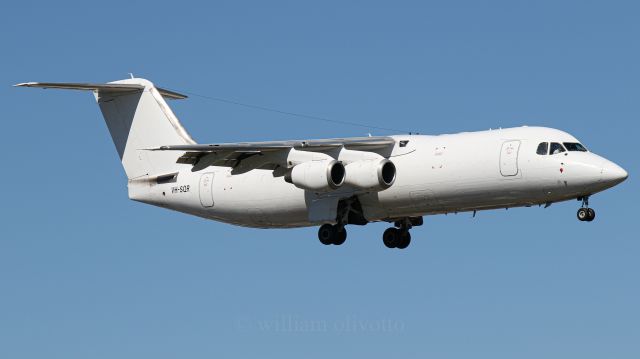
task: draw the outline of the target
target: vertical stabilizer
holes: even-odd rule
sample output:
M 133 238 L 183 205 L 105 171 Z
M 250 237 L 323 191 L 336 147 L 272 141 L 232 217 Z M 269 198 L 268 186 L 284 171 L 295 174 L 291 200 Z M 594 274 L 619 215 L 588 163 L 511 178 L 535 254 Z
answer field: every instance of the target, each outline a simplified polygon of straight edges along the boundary
M 129 79 L 111 83 L 115 84 L 132 84 L 144 86 L 141 91 L 122 93 L 117 91 L 101 90 L 95 91 L 95 96 L 100 108 L 128 178 L 133 179 L 146 175 L 162 173 L 175 166 L 175 156 L 167 156 L 162 154 L 143 150 L 171 143 L 188 144 L 195 144 L 193 140 L 183 127 L 164 99 L 160 92 L 151 82 L 141 79 Z

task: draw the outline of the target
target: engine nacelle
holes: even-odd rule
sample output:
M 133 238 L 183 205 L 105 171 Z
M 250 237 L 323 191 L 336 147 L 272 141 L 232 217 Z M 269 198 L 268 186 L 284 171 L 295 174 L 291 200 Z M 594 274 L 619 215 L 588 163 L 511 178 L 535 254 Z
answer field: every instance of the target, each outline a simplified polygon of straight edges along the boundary
M 341 162 L 334 160 L 324 160 L 320 161 L 311 161 L 300 163 L 288 171 L 284 177 L 285 181 L 293 184 L 299 188 L 319 192 L 324 192 L 334 190 L 342 186 L 345 180 L 345 167 Z
M 345 166 L 346 174 L 345 183 L 360 189 L 372 191 L 382 191 L 392 186 L 395 181 L 396 175 L 396 167 L 389 159 L 377 159 L 375 160 L 363 160 L 350 163 Z

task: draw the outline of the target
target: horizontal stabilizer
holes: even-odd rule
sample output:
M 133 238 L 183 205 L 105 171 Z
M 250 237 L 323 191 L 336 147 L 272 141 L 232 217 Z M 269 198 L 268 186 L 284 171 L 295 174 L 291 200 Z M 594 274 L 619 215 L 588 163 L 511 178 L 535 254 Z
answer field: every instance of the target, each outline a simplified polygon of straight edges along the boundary
M 27 82 L 13 85 L 19 87 L 37 87 L 47 89 L 63 89 L 80 90 L 99 91 L 103 93 L 124 93 L 135 92 L 144 90 L 145 86 L 141 84 L 106 83 L 102 84 L 90 83 L 61 83 L 39 82 Z M 186 99 L 188 96 L 179 93 L 160 88 L 156 88 L 163 97 L 170 99 Z

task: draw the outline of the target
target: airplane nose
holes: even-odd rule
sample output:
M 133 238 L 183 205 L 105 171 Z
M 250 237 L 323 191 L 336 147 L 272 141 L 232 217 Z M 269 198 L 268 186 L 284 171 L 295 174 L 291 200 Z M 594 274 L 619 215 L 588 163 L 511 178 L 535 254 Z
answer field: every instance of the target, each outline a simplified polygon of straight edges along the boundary
M 622 182 L 627 179 L 628 173 L 621 167 L 614 163 L 610 161 L 604 161 L 602 169 L 602 180 L 609 183 L 617 184 Z

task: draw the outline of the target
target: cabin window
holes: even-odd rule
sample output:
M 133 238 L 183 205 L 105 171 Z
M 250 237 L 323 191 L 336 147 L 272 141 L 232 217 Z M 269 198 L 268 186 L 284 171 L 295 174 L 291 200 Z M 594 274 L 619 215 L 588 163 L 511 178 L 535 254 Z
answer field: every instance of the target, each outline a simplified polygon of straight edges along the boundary
M 536 153 L 539 155 L 547 155 L 548 153 L 548 142 L 543 142 L 539 144 Z
M 550 153 L 551 155 L 558 154 L 564 152 L 565 152 L 565 148 L 559 143 L 551 143 L 550 148 Z
M 563 144 L 568 151 L 572 151 L 587 152 L 587 150 L 584 146 L 579 143 L 572 143 L 564 142 Z

